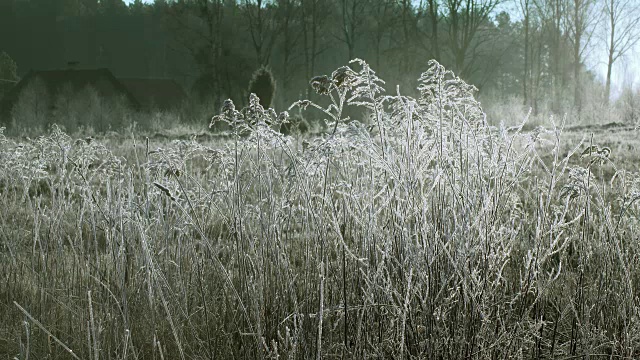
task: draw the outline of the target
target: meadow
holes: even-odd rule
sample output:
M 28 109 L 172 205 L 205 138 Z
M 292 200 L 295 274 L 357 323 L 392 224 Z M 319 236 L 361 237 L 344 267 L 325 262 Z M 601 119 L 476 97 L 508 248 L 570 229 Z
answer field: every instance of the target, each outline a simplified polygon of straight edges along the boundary
M 365 62 L 356 61 L 326 76 L 313 78 L 311 85 L 328 106 L 302 100 L 280 113 L 262 107 L 254 96 L 247 107 L 238 110 L 230 100 L 212 122 L 225 124 L 226 136 L 203 135 L 180 139 L 119 135 L 74 139 L 56 126 L 47 135 L 31 139 L 0 137 L 0 359 L 19 359 L 640 359 L 640 155 L 637 128 L 568 129 L 563 118 L 551 118 L 541 126 L 529 126 L 525 114 L 512 126 L 491 126 L 471 87 L 434 61 L 418 81 L 419 98 L 382 92 L 383 83 Z M 283 134 L 276 130 L 296 114 L 311 109 L 320 111 L 327 126 L 316 135 Z M 347 110 L 359 109 L 362 119 L 348 119 Z

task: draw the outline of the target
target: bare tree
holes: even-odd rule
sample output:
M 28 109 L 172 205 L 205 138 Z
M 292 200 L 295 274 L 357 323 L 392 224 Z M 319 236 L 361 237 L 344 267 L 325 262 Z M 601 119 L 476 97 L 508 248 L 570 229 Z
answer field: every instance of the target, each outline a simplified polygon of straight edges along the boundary
M 418 37 L 418 44 L 428 56 L 428 58 L 433 59 L 439 62 L 442 62 L 441 53 L 441 40 L 439 36 L 441 23 L 443 16 L 440 10 L 441 6 L 442 0 L 421 0 L 418 9 L 416 16 L 416 29 Z
M 417 17 L 413 7 L 413 2 L 410 0 L 399 0 L 400 12 L 399 21 L 400 19 L 402 34 L 402 40 L 400 48 L 401 59 L 398 63 L 400 67 L 400 72 L 405 71 L 413 67 L 412 61 L 415 61 L 418 57 L 415 52 L 415 48 L 413 43 L 417 30 Z
M 551 106 L 553 111 L 560 111 L 561 107 L 562 95 L 565 89 L 567 81 L 567 58 L 570 57 L 565 46 L 567 39 L 567 16 L 568 0 L 534 0 L 535 10 L 540 22 L 541 29 L 541 33 L 535 46 L 536 50 L 537 69 L 536 73 L 535 86 L 538 90 L 542 79 L 542 71 L 548 71 L 549 75 L 549 83 L 553 96 L 551 96 Z
M 293 75 L 292 67 L 292 63 L 296 55 L 296 48 L 302 36 L 301 31 L 296 31 L 300 26 L 300 19 L 301 8 L 295 0 L 277 0 L 277 18 L 279 31 L 281 35 L 282 55 L 282 76 L 280 86 L 283 95 L 288 96 L 289 83 Z
M 607 60 L 607 70 L 604 99 L 605 103 L 609 103 L 611 88 L 611 82 L 612 68 L 614 63 L 636 45 L 640 39 L 640 2 L 637 0 L 604 0 L 603 10 L 606 17 L 605 22 L 606 35 L 605 42 L 607 46 L 608 59 Z
M 434 55 L 434 59 L 439 62 L 441 61 L 440 52 L 438 33 L 438 29 L 440 16 L 439 11 L 439 0 L 427 0 L 427 6 L 428 16 L 430 20 L 431 28 L 431 40 L 432 50 Z
M 175 3 L 170 6 L 165 5 L 161 8 L 167 13 L 167 25 L 176 39 L 176 43 L 192 57 L 194 61 L 200 68 L 196 84 L 207 84 L 207 88 L 212 91 L 211 95 L 216 99 L 222 96 L 222 92 L 230 93 L 230 85 L 226 84 L 223 58 L 224 54 L 225 40 L 223 33 L 224 6 L 222 0 L 192 0 Z
M 448 14 L 448 18 L 449 45 L 453 58 L 453 63 L 455 71 L 463 78 L 470 74 L 473 55 L 471 51 L 477 36 L 482 25 L 488 21 L 490 15 L 501 0 L 446 0 L 445 4 Z
M 276 19 L 276 10 L 265 0 L 243 0 L 242 10 L 247 19 L 247 23 L 255 53 L 258 66 L 267 65 L 270 59 L 272 49 L 279 35 L 278 23 Z
M 530 51 L 530 31 L 532 11 L 531 10 L 532 0 L 519 0 L 519 4 L 523 17 L 524 45 L 523 43 L 524 49 L 523 53 L 524 61 L 524 65 L 522 78 L 523 96 L 523 101 L 525 105 L 529 105 L 529 95 L 527 86 L 531 75 L 530 68 L 530 61 L 529 57 Z
M 320 39 L 325 25 L 330 6 L 329 0 L 300 0 L 300 5 L 302 13 L 301 21 L 302 23 L 302 34 L 305 63 L 305 77 L 307 80 L 314 76 L 316 63 L 317 58 L 323 50 Z M 309 97 L 309 88 L 307 88 L 307 97 Z
M 537 11 L 533 11 L 530 20 L 529 28 L 530 46 L 530 77 L 531 81 L 529 89 L 530 98 L 529 99 L 535 115 L 539 110 L 540 90 L 543 79 L 543 74 L 549 72 L 543 70 L 548 68 L 548 63 L 544 60 L 547 53 L 545 50 L 544 33 L 541 19 Z M 531 26 L 532 19 L 536 21 L 536 26 Z M 550 78 L 548 74 L 546 78 Z
M 341 24 L 340 35 L 337 36 L 338 39 L 346 44 L 348 51 L 348 61 L 352 60 L 355 56 L 355 48 L 358 41 L 361 30 L 361 27 L 365 19 L 365 10 L 367 6 L 367 0 L 339 0 L 338 4 L 340 8 Z
M 584 56 L 584 50 L 587 48 L 594 33 L 594 28 L 598 19 L 595 9 L 596 0 L 571 0 L 570 5 L 570 10 L 567 18 L 569 30 L 569 38 L 572 43 L 573 51 L 573 63 L 574 89 L 574 105 L 579 111 L 581 108 L 581 88 L 582 86 L 580 78 Z
M 368 14 L 371 20 L 372 31 L 371 34 L 373 38 L 374 45 L 375 61 L 376 69 L 380 69 L 380 57 L 382 50 L 382 43 L 385 37 L 391 33 L 395 24 L 396 20 L 394 5 L 395 1 L 393 0 L 378 0 L 372 1 L 368 9 Z

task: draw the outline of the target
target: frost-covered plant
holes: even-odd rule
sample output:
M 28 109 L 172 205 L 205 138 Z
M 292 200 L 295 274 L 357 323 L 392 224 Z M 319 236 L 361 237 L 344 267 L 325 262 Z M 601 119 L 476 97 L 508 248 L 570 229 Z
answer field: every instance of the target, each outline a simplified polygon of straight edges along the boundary
M 21 307 L 8 320 L 21 332 L 31 310 L 42 327 L 57 323 L 60 332 L 72 334 L 62 340 L 82 358 L 109 357 L 127 358 L 128 346 L 138 355 L 150 348 L 163 358 L 274 358 L 305 359 L 310 357 L 462 359 L 577 357 L 596 352 L 633 359 L 640 342 L 636 292 L 638 259 L 638 175 L 615 167 L 609 147 L 591 146 L 581 154 L 582 142 L 568 151 L 561 144 L 562 124 L 523 133 L 524 123 L 513 128 L 488 126 L 473 88 L 433 61 L 419 79 L 419 98 L 384 91 L 384 83 L 364 61 L 358 59 L 330 74 L 314 77 L 309 84 L 320 96 L 320 101 L 299 100 L 292 107 L 318 109 L 328 126 L 318 135 L 296 139 L 276 131 L 293 122 L 288 113 L 266 108 L 255 94 L 241 110 L 228 99 L 212 121 L 227 124 L 227 137 L 213 141 L 183 140 L 118 149 L 118 158 L 96 139 L 73 140 L 55 127 L 46 137 L 19 142 L 0 137 L 0 201 L 5 208 L 26 203 L 33 213 L 23 217 L 34 225 L 7 243 L 15 264 L 10 272 L 26 295 L 11 290 Z M 51 285 L 37 267 L 54 269 L 64 263 Z M 32 353 L 47 356 L 47 339 L 42 336 Z M 54 311 L 75 313 L 67 326 Z M 54 191 L 29 191 L 43 182 Z M 0 216 L 0 226 L 10 223 Z

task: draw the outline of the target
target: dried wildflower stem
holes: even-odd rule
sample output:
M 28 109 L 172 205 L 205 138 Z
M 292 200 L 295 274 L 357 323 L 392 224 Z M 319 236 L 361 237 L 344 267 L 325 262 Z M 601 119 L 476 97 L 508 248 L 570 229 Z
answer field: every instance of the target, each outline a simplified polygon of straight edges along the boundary
M 402 324 L 400 328 L 401 335 L 400 338 L 400 342 L 399 357 L 404 359 L 405 355 L 405 344 L 406 322 L 409 310 L 411 294 L 412 277 L 413 273 L 413 267 L 411 267 L 409 273 L 407 281 L 407 285 L 403 307 L 402 318 Z
M 319 268 L 320 273 L 319 276 L 319 298 L 317 326 L 316 356 L 316 360 L 321 360 L 322 356 L 322 337 L 323 329 L 324 307 L 324 284 L 325 280 L 324 273 L 324 263 L 320 261 Z
M 98 344 L 98 340 L 96 334 L 96 328 L 94 318 L 93 305 L 91 295 L 91 291 L 89 290 L 87 294 L 89 307 L 91 329 L 91 336 L 93 339 L 93 352 L 95 360 L 99 360 L 99 355 L 100 353 Z
M 13 301 L 14 305 L 30 320 L 51 338 L 60 345 L 63 349 L 67 351 L 67 353 L 75 359 L 81 360 L 73 351 L 60 340 L 45 328 L 39 321 L 34 318 L 21 306 L 17 302 Z

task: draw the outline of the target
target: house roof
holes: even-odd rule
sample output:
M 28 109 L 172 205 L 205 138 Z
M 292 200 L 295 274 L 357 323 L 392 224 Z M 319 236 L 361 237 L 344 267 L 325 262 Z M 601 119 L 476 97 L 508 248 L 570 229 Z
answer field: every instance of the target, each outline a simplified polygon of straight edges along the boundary
M 169 79 L 153 79 L 131 78 L 120 78 L 118 79 L 139 102 L 145 108 L 157 107 L 164 110 L 178 106 L 187 96 L 182 88 L 175 80 Z
M 19 97 L 23 89 L 32 81 L 39 79 L 43 82 L 50 94 L 55 94 L 62 90 L 64 86 L 71 86 L 74 91 L 80 91 L 86 87 L 91 86 L 102 96 L 107 96 L 124 95 L 133 107 L 139 108 L 141 104 L 129 90 L 119 81 L 113 75 L 108 69 L 95 69 L 81 70 L 70 69 L 66 70 L 31 71 L 25 76 L 5 95 L 0 104 L 0 118 L 10 114 L 11 109 Z
M 101 96 L 110 97 L 120 95 L 124 95 L 135 109 L 156 107 L 165 110 L 178 106 L 186 97 L 184 90 L 177 82 L 171 79 L 116 78 L 108 69 L 102 69 L 76 69 L 41 71 L 31 71 L 18 82 L 0 101 L 0 122 L 4 119 L 8 120 L 13 106 L 17 101 L 22 91 L 28 84 L 36 79 L 40 79 L 50 94 L 54 95 L 58 93 L 65 87 L 71 86 L 74 92 L 80 91 L 89 86 L 95 89 Z

